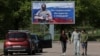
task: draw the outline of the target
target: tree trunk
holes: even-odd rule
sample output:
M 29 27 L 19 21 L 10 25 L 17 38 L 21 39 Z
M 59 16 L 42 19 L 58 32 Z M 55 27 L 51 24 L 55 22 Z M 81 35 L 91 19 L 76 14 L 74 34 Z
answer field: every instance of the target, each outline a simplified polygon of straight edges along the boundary
M 17 30 L 19 29 L 19 21 L 16 17 L 14 24 L 14 29 Z

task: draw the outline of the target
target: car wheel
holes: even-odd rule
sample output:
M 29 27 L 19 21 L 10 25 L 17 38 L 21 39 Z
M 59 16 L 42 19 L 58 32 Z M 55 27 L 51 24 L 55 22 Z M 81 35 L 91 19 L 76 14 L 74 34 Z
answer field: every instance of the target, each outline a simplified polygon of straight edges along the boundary
M 28 50 L 28 55 L 32 55 L 32 50 L 30 50 L 32 49 Z
M 38 53 L 38 50 L 35 50 L 36 53 Z
M 33 49 L 32 54 L 35 55 L 36 51 L 34 50 Z
M 28 55 L 32 55 L 32 52 L 30 51 L 29 50 Z
M 11 55 L 13 55 L 13 52 L 8 53 Z
M 41 54 L 43 51 L 42 47 L 39 51 Z
M 40 52 L 42 53 L 43 51 L 41 48 Z
M 8 52 L 4 52 L 4 55 L 8 55 Z

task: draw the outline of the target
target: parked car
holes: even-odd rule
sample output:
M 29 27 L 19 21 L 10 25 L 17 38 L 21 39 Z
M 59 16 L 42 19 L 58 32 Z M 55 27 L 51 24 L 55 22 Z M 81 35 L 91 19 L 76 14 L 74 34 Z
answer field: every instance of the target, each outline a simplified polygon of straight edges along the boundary
M 35 44 L 32 44 L 32 42 L 30 38 L 30 33 L 26 31 L 22 30 L 24 31 L 20 30 L 10 30 L 6 35 L 4 43 L 4 55 L 6 55 L 11 54 L 12 56 L 12 54 L 17 52 L 24 53 L 28 53 L 29 55 L 34 54 L 35 54 Z
M 44 36 L 40 36 L 37 34 L 31 34 L 32 43 L 34 44 L 35 42 L 35 48 L 36 52 L 43 52 L 43 49 L 46 48 L 52 48 L 52 41 L 51 34 L 45 34 Z
M 36 34 L 31 34 L 31 39 L 33 44 L 35 44 L 35 48 L 36 52 L 43 52 L 43 48 L 41 47 L 40 40 L 39 36 Z

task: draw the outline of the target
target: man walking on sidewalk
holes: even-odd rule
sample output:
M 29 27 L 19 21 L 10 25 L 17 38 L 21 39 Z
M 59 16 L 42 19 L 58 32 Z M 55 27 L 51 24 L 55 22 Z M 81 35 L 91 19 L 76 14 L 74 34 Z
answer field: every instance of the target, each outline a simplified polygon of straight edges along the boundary
M 71 42 L 75 43 L 74 44 L 74 51 L 75 53 L 73 54 L 78 55 L 80 54 L 80 31 L 79 33 L 78 29 L 75 29 L 72 34 L 71 38 Z

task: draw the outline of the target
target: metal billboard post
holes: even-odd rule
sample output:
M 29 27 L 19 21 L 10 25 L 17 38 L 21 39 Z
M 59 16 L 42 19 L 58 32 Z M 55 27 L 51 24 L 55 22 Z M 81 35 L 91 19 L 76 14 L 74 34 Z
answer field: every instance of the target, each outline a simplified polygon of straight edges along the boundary
M 49 32 L 51 35 L 53 41 L 54 39 L 54 24 L 49 24 Z M 45 33 L 45 22 L 43 25 L 44 30 L 43 28 L 44 35 Z M 43 0 L 41 0 L 41 1 L 42 1 Z
M 51 35 L 53 41 L 54 39 L 54 24 L 49 24 L 49 32 Z

